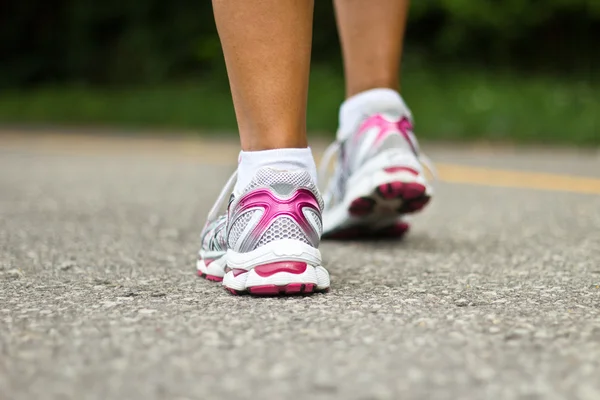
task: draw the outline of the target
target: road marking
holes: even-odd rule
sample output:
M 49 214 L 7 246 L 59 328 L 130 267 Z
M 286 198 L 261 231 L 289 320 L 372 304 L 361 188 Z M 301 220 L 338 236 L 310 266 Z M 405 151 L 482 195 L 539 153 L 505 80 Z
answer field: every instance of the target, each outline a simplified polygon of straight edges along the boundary
M 518 188 L 558 191 L 600 195 L 600 179 L 558 174 L 530 172 L 511 170 L 505 170 L 450 164 L 436 164 L 442 181 L 449 183 Z
M 234 166 L 236 162 L 239 151 L 235 142 L 194 137 L 173 139 L 169 138 L 154 138 L 129 136 L 71 135 L 61 133 L 27 134 L 0 132 L 0 149 L 9 148 L 46 153 L 77 155 L 91 155 L 106 154 L 127 156 L 132 154 L 188 161 L 209 165 Z M 498 169 L 445 163 L 436 163 L 441 181 L 453 184 L 465 184 L 498 187 L 532 189 L 600 195 L 600 179 L 596 178 L 557 174 Z

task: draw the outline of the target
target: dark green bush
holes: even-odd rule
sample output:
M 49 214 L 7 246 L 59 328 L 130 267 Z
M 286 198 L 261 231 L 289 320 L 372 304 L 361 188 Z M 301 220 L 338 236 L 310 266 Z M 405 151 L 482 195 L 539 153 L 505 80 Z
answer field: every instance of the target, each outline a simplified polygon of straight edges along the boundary
M 190 79 L 204 73 L 217 71 L 222 74 L 222 56 L 214 24 L 210 2 L 206 0 L 106 0 L 102 1 L 88 0 L 23 1 L 9 0 L 0 11 L 0 86 L 16 87 L 58 83 L 83 84 L 149 84 Z M 517 0 L 420 0 L 413 3 L 407 47 L 409 61 L 456 65 L 471 64 L 480 67 L 518 68 L 529 71 L 546 71 L 568 73 L 590 73 L 598 51 L 597 39 L 600 33 L 600 0 L 549 0 L 539 1 Z M 315 62 L 339 65 L 339 53 L 331 2 L 316 0 L 314 46 Z M 376 0 L 364 0 L 372 7 Z

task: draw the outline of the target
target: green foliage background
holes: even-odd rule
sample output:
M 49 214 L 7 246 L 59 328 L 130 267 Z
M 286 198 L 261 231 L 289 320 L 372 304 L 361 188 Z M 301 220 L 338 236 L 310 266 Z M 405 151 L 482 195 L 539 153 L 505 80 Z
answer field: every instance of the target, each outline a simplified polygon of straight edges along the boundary
M 207 0 L 53 0 L 4 1 L 0 12 L 0 122 L 18 122 L 156 125 L 230 130 L 235 128 L 222 54 L 213 19 L 211 3 Z M 578 143 L 600 143 L 600 85 L 597 81 L 600 56 L 600 0 L 413 0 L 404 57 L 404 89 L 426 135 L 438 138 L 486 138 L 571 141 Z M 309 105 L 309 127 L 314 130 L 334 131 L 337 106 L 343 97 L 341 57 L 331 1 L 315 0 L 313 51 L 314 67 Z M 365 7 L 377 7 L 377 0 L 365 0 Z
M 44 83 L 69 82 L 100 84 L 154 83 L 185 79 L 213 70 L 221 71 L 222 56 L 214 24 L 211 5 L 208 0 L 103 0 L 70 0 L 40 1 L 9 1 L 0 15 L 0 43 L 4 60 L 1 64 L 0 82 L 4 88 Z M 420 62 L 465 64 L 486 68 L 492 65 L 496 68 L 507 67 L 536 72 L 585 73 L 599 53 L 600 0 L 481 0 L 415 0 L 412 5 L 407 52 Z M 317 63 L 339 64 L 339 51 L 331 1 L 315 0 L 314 59 Z M 370 7 L 377 6 L 374 0 L 365 4 Z

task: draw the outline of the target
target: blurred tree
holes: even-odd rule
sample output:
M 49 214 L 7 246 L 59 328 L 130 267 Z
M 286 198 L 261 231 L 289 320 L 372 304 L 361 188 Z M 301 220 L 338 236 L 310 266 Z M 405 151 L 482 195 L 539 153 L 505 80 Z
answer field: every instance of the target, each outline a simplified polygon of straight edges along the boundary
M 54 83 L 105 84 L 147 84 L 191 78 L 207 72 L 222 71 L 223 61 L 209 1 L 173 0 L 169 2 L 153 0 L 106 0 L 101 2 L 90 0 L 19 1 L 9 0 L 0 6 L 0 86 L 15 87 Z M 596 37 L 600 37 L 600 0 L 550 0 L 540 1 L 518 0 L 421 0 L 413 2 L 407 47 L 407 53 L 420 61 L 435 64 L 472 65 L 487 68 L 493 67 L 569 73 L 590 71 L 600 52 Z M 332 63 L 339 66 L 339 50 L 331 2 L 318 0 L 315 7 L 314 60 L 320 63 Z

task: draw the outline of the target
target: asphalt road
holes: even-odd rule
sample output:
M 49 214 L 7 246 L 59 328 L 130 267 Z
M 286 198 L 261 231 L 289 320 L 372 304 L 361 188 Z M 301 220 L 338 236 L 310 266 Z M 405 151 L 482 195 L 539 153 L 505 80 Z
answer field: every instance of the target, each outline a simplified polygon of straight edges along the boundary
M 273 399 L 296 398 L 329 399 L 600 399 L 600 156 L 588 152 L 423 146 L 443 166 L 435 200 L 426 212 L 414 219 L 412 233 L 402 242 L 324 243 L 321 250 L 332 277 L 332 292 L 309 297 L 260 299 L 231 296 L 218 285 L 195 277 L 195 259 L 201 229 L 211 203 L 232 170 L 236 152 L 235 143 L 179 141 L 165 143 L 145 139 L 33 137 L 0 135 L 0 399 Z M 532 176 L 508 171 L 503 181 L 490 172 L 488 186 L 479 167 L 552 173 Z M 451 173 L 456 163 L 467 167 Z M 535 189 L 543 181 L 549 190 Z

